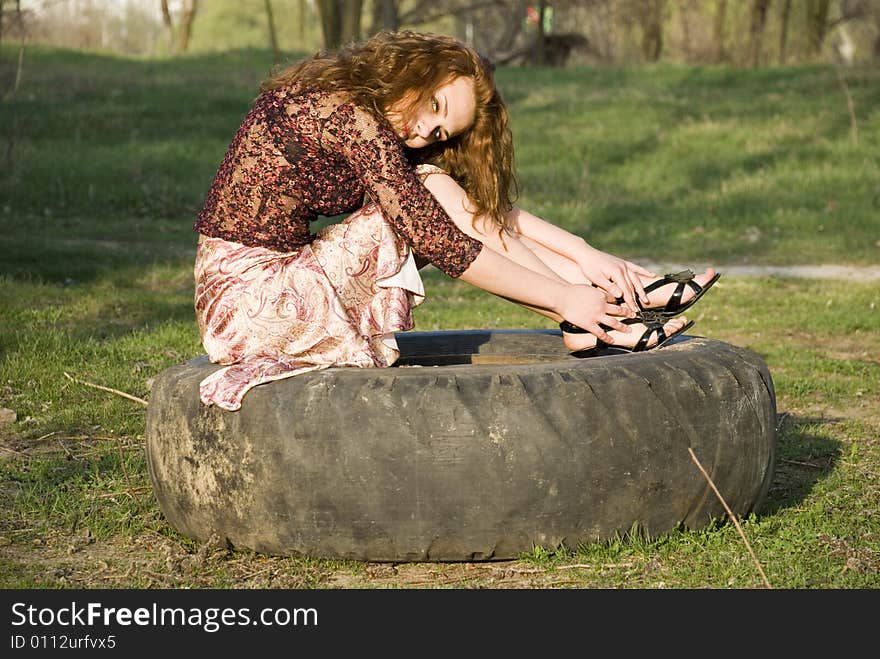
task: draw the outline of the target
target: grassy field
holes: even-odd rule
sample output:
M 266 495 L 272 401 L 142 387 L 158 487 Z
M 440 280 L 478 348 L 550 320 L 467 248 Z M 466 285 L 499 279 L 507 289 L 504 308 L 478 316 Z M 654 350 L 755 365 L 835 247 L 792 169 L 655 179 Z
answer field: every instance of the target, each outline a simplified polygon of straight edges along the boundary
M 540 548 L 516 561 L 490 564 L 369 564 L 262 556 L 196 544 L 173 531 L 158 511 L 144 463 L 144 405 L 83 383 L 99 384 L 147 400 L 151 380 L 160 370 L 202 353 L 192 310 L 193 221 L 223 152 L 271 62 L 267 52 L 247 52 L 165 61 L 130 60 L 72 52 L 29 49 L 16 104 L 17 135 L 12 158 L 0 167 L 0 408 L 14 411 L 16 420 L 0 424 L 0 586 L 43 588 L 239 587 L 758 588 L 764 584 L 734 525 L 722 523 L 651 540 L 633 537 L 583 547 Z M 858 68 L 844 72 L 857 119 L 858 143 L 853 142 L 845 95 L 833 68 L 821 66 L 758 70 L 661 66 L 635 69 L 499 70 L 500 85 L 512 108 L 523 206 L 584 236 L 600 248 L 637 260 L 685 264 L 877 264 L 880 260 L 880 69 Z M 779 453 L 775 477 L 763 510 L 740 522 L 769 581 L 776 588 L 878 588 L 880 579 L 880 296 L 877 282 L 724 277 L 690 316 L 698 320 L 693 332 L 754 350 L 768 363 L 778 393 Z M 540 317 L 432 271 L 425 274 L 429 300 L 416 311 L 417 330 L 492 327 L 553 327 Z M 14 118 L 9 100 L 0 105 L 0 125 L 7 137 Z M 4 47 L 1 61 L 8 71 L 15 53 Z

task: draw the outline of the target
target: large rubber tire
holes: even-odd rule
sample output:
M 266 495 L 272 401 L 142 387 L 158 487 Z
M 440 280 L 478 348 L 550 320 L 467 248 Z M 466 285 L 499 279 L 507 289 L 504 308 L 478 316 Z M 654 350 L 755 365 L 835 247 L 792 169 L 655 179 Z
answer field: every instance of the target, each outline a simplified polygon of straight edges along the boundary
M 701 528 L 726 512 L 689 454 L 690 446 L 735 515 L 758 511 L 774 472 L 776 407 L 773 384 L 765 363 L 755 353 L 715 340 L 684 336 L 659 349 L 644 353 L 576 359 L 565 352 L 557 330 L 415 332 L 397 335 L 403 353 L 397 366 L 383 369 L 333 368 L 254 387 L 237 413 L 204 406 L 198 399 L 198 383 L 217 368 L 203 356 L 163 371 L 154 381 L 148 408 L 146 449 L 150 476 L 161 511 L 176 531 L 203 542 L 215 534 L 234 547 L 271 554 L 383 561 L 443 561 L 509 559 L 538 547 L 575 549 L 583 543 L 612 538 L 637 529 L 651 538 L 678 527 Z

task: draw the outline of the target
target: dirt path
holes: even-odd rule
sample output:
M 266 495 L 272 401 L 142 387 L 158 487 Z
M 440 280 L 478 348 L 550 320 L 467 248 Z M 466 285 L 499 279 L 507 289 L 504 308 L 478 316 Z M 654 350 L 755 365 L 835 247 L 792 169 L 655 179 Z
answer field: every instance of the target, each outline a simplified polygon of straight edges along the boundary
M 880 280 L 880 266 L 852 266 L 824 264 L 816 265 L 773 266 L 761 265 L 712 265 L 719 271 L 723 272 L 726 276 L 743 277 L 764 277 L 769 276 L 803 278 L 845 280 L 867 282 Z M 640 263 L 658 274 L 680 271 L 684 267 L 674 264 L 652 263 Z M 696 272 L 703 269 L 710 264 L 695 264 L 691 266 Z

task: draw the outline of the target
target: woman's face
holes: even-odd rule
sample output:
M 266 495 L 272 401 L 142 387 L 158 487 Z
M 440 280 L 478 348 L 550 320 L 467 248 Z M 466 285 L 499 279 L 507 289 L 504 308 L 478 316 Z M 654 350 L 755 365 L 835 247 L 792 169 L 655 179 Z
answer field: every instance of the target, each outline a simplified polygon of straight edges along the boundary
M 458 77 L 436 89 L 427 101 L 413 110 L 412 115 L 408 117 L 403 114 L 403 102 L 394 103 L 385 114 L 396 132 L 409 148 L 422 148 L 436 142 L 449 139 L 466 131 L 473 124 L 476 108 L 473 80 L 469 77 Z

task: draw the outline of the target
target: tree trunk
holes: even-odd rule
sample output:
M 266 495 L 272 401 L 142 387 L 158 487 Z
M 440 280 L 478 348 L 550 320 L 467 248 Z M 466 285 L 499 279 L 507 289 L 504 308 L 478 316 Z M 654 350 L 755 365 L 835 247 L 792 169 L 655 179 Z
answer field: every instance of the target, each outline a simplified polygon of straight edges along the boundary
M 784 65 L 786 60 L 787 36 L 791 5 L 791 0 L 783 0 L 782 10 L 780 17 L 780 30 L 779 53 L 779 64 Z
M 192 29 L 193 22 L 197 12 L 198 4 L 198 0 L 188 0 L 184 5 L 182 17 L 178 35 L 177 46 L 177 53 L 179 54 L 187 51 Z
M 748 63 L 750 67 L 757 68 L 760 62 L 760 58 L 763 40 L 763 36 L 766 23 L 766 16 L 768 8 L 770 4 L 770 0 L 754 0 L 751 7 L 750 30 L 750 39 L 748 55 Z
M 341 4 L 345 8 L 341 13 L 341 44 L 359 41 L 361 37 L 362 0 L 342 0 Z
M 539 2 L 537 31 L 535 45 L 535 63 L 542 66 L 547 64 L 546 40 L 545 35 L 544 25 L 546 13 L 546 1 Z
M 689 14 L 691 9 L 690 6 L 691 3 L 687 0 L 680 0 L 678 9 L 679 13 L 679 19 L 681 30 L 681 46 L 685 60 L 690 63 L 692 55 Z
M 373 16 L 372 20 L 371 33 L 375 34 L 381 31 L 395 31 L 399 30 L 401 22 L 399 13 L 398 0 L 374 0 L 373 5 Z
M 830 4 L 830 0 L 807 0 L 807 41 L 808 55 L 812 57 L 820 54 L 826 35 L 828 24 L 828 16 Z
M 518 36 L 521 32 L 524 24 L 522 18 L 525 14 L 530 0 L 518 0 L 511 5 L 510 9 L 503 18 L 502 23 L 499 27 L 500 35 L 497 41 L 496 46 L 495 53 L 490 53 L 490 56 L 508 52 L 514 48 Z
M 175 46 L 175 33 L 172 19 L 168 3 L 168 0 L 161 0 L 160 4 L 163 22 L 168 32 L 169 40 L 169 49 L 173 54 Z
M 641 47 L 643 57 L 648 61 L 654 62 L 660 59 L 663 47 L 663 13 L 665 8 L 666 0 L 644 0 L 643 7 L 642 27 L 643 29 Z
M 185 0 L 183 5 L 182 12 L 178 26 L 175 28 L 174 22 L 168 4 L 168 0 L 161 0 L 161 9 L 163 22 L 169 33 L 169 40 L 171 53 L 175 55 L 186 52 L 192 31 L 192 27 L 198 8 L 198 0 Z
M 280 54 L 273 12 L 271 4 L 271 0 L 265 0 L 265 7 L 270 44 L 273 52 L 274 61 L 277 63 L 280 59 Z
M 362 4 L 362 0 L 318 0 L 317 4 L 321 19 L 322 30 L 324 37 L 324 45 L 326 49 L 334 49 L 350 41 L 356 41 L 360 39 L 360 28 Z
M 717 63 L 723 62 L 726 58 L 726 52 L 724 44 L 724 31 L 726 19 L 727 0 L 718 0 L 715 13 L 713 27 L 713 60 Z
M 340 23 L 339 6 L 336 0 L 317 0 L 317 5 L 319 13 L 324 41 L 324 45 L 326 49 L 333 49 L 339 46 L 341 39 L 341 30 Z
M 880 59 L 880 9 L 876 8 L 873 11 L 874 20 L 877 31 L 877 35 L 875 38 L 873 46 L 873 55 L 874 59 Z

